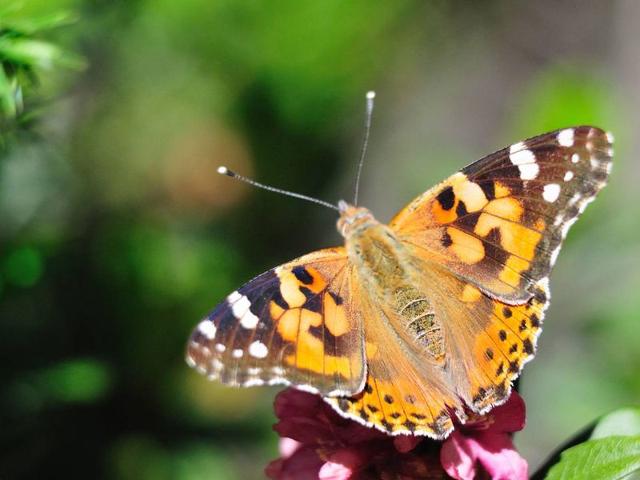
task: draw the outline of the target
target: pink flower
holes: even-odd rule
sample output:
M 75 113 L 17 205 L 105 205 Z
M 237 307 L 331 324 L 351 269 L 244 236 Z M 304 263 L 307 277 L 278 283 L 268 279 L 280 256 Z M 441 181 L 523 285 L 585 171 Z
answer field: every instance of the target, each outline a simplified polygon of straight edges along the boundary
M 518 393 L 513 391 L 507 402 L 483 416 L 471 414 L 465 425 L 460 426 L 444 441 L 440 454 L 441 463 L 449 475 L 458 480 L 473 480 L 480 464 L 493 480 L 526 480 L 528 476 L 528 465 L 525 459 L 520 456 L 513 445 L 511 433 L 524 429 L 525 421 L 525 403 Z
M 464 425 L 460 425 L 443 443 L 418 436 L 399 436 L 393 437 L 340 416 L 318 396 L 290 388 L 279 393 L 275 401 L 275 413 L 279 420 L 273 427 L 280 436 L 280 458 L 271 462 L 265 470 L 268 477 L 275 480 L 367 480 L 371 479 L 394 480 L 442 479 L 451 477 L 464 480 L 478 478 L 475 474 L 488 475 L 497 479 L 527 479 L 527 463 L 515 450 L 509 434 L 524 427 L 524 402 L 515 391 L 508 402 L 483 416 L 470 414 L 470 420 Z

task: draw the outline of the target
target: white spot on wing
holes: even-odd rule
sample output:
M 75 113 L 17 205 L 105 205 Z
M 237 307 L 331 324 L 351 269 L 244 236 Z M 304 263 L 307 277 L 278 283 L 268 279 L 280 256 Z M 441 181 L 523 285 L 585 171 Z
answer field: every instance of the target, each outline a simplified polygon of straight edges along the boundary
M 258 322 L 258 317 L 254 314 L 248 309 L 247 310 L 242 317 L 240 321 L 241 325 L 246 329 L 254 329 L 256 326 Z
M 250 302 L 248 298 L 244 295 L 240 295 L 235 301 L 234 303 L 230 303 L 234 317 L 240 320 L 243 316 L 248 310 L 250 306 Z
M 234 349 L 232 352 L 232 356 L 235 358 L 241 358 L 243 355 L 243 350 L 239 349 Z
M 536 163 L 536 158 L 532 151 L 524 149 L 526 150 L 521 150 L 514 152 L 510 154 L 510 158 L 511 162 L 515 165 L 521 165 L 531 163 Z
M 564 129 L 558 133 L 557 140 L 560 145 L 566 147 L 571 147 L 574 142 L 574 129 Z
M 209 320 L 203 320 L 198 324 L 197 328 L 198 332 L 205 336 L 208 340 L 215 338 L 216 332 L 216 328 L 213 322 Z
M 517 152 L 526 148 L 524 143 L 523 142 L 519 142 L 510 146 L 510 154 L 516 153 Z
M 544 186 L 543 192 L 543 196 L 544 200 L 550 203 L 555 202 L 558 198 L 560 193 L 561 187 L 557 184 L 549 184 Z
M 564 176 L 564 180 L 565 182 L 569 181 L 574 177 L 574 173 L 571 171 L 567 171 Z
M 268 349 L 265 344 L 259 341 L 255 341 L 251 343 L 248 350 L 250 355 L 256 358 L 265 358 L 268 353 Z
M 573 153 L 571 157 L 571 160 L 574 164 L 579 162 L 580 158 L 579 154 L 577 153 Z
M 539 167 L 536 162 L 536 157 L 532 151 L 525 149 L 523 150 L 510 150 L 510 160 L 512 164 L 518 166 L 520 173 L 520 178 L 523 180 L 532 180 L 536 178 L 539 172 Z
M 242 297 L 242 295 L 237 291 L 235 291 L 228 295 L 227 300 L 230 304 L 233 304 L 234 303 Z
M 535 163 L 530 164 L 519 165 L 520 177 L 522 180 L 532 180 L 536 178 L 539 172 L 539 166 Z
M 211 364 L 214 371 L 218 372 L 222 370 L 224 366 L 222 362 L 218 359 L 217 358 L 213 358 L 211 361 Z
M 220 353 L 221 353 L 225 352 L 226 348 L 227 347 L 223 344 L 219 344 L 221 343 L 217 344 L 216 343 L 215 349 Z

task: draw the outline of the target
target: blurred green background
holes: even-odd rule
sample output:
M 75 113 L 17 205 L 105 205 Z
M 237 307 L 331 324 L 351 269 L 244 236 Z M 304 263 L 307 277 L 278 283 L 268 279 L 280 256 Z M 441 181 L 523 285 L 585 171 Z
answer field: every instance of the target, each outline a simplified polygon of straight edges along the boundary
M 334 227 L 336 212 L 253 189 L 214 174 L 220 163 L 260 181 L 327 199 L 350 198 L 363 123 L 364 93 L 373 88 L 378 95 L 368 158 L 364 169 L 361 200 L 383 221 L 416 195 L 474 159 L 529 136 L 569 125 L 595 124 L 616 134 L 616 159 L 610 184 L 570 233 L 552 278 L 553 298 L 536 360 L 526 368 L 520 387 L 528 406 L 528 426 L 516 442 L 534 469 L 553 448 L 603 412 L 638 401 L 640 393 L 640 162 L 640 3 L 632 0 L 605 2 L 545 1 L 300 1 L 167 0 L 31 0 L 0 14 L 0 28 L 69 10 L 76 21 L 35 35 L 63 48 L 71 56 L 39 65 L 19 122 L 4 122 L 0 139 L 0 478 L 261 479 L 263 465 L 277 454 L 271 405 L 275 389 L 233 390 L 208 382 L 184 365 L 184 345 L 193 325 L 231 290 L 258 273 L 308 251 L 342 242 Z

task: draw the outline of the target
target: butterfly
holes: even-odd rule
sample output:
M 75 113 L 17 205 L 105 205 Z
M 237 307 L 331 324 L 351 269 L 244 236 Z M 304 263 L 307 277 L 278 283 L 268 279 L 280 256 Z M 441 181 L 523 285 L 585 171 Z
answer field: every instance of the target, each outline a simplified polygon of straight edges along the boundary
M 345 245 L 313 252 L 259 275 L 232 293 L 195 327 L 188 343 L 186 357 L 188 364 L 207 377 L 234 386 L 286 384 L 321 395 L 340 415 L 391 434 L 415 434 L 443 440 L 454 428 L 454 420 L 464 423 L 468 410 L 481 414 L 506 401 L 525 363 L 533 358 L 549 298 L 548 278 L 568 230 L 608 180 L 613 152 L 611 134 L 589 125 L 549 132 L 514 144 L 476 161 L 414 199 L 386 225 L 377 221 L 367 209 L 340 201 L 337 226 Z

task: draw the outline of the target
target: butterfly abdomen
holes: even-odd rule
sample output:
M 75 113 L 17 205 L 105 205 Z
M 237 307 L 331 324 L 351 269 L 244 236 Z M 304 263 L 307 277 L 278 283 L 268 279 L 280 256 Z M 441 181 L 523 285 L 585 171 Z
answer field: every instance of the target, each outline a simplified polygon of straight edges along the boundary
M 445 346 L 442 326 L 434 311 L 426 294 L 416 288 L 414 267 L 402 243 L 388 227 L 374 221 L 363 228 L 353 230 L 346 242 L 348 254 L 363 282 L 363 287 L 367 289 L 367 296 L 379 304 L 387 306 L 389 319 L 399 334 L 411 347 L 427 354 L 436 362 L 444 359 Z
M 395 292 L 393 305 L 398 316 L 403 320 L 405 328 L 415 343 L 424 348 L 426 353 L 434 360 L 440 362 L 444 361 L 445 345 L 442 326 L 433 309 L 431 304 L 426 296 L 413 286 L 405 284 L 398 288 Z

